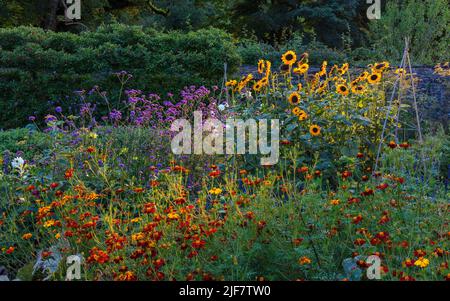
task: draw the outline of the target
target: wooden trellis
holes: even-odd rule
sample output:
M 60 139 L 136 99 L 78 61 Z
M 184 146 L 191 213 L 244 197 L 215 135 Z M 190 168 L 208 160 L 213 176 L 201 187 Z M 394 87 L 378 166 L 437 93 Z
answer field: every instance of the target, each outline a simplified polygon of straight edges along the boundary
M 383 143 L 384 143 L 387 126 L 388 121 L 391 114 L 391 111 L 394 99 L 397 93 L 399 99 L 397 115 L 395 117 L 396 122 L 396 126 L 395 135 L 396 143 L 398 143 L 398 132 L 400 121 L 400 111 L 402 100 L 401 87 L 403 74 L 399 73 L 395 81 L 391 97 L 389 101 L 388 106 L 378 147 L 375 165 L 373 169 L 374 175 L 377 171 L 378 167 Z M 409 54 L 410 50 L 410 39 L 405 37 L 405 46 L 401 63 L 399 68 L 409 71 L 410 75 L 412 91 L 413 101 L 413 107 L 415 111 L 415 117 L 417 125 L 417 129 L 419 138 L 419 144 L 422 145 L 423 143 L 423 139 L 418 109 L 416 91 L 413 73 L 410 56 Z M 423 154 L 422 156 L 422 162 L 425 169 Z

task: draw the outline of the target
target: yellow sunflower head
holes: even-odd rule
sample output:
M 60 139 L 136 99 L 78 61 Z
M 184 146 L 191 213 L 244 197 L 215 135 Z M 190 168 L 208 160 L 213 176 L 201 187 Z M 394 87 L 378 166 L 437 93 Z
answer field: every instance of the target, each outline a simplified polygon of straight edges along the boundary
M 321 83 L 317 89 L 316 92 L 317 94 L 321 94 L 322 93 L 326 90 L 327 86 L 327 81 L 326 81 L 322 83 Z
M 381 81 L 381 77 L 382 77 L 380 73 L 373 73 L 369 75 L 367 79 L 370 84 L 377 84 Z
M 259 92 L 262 88 L 262 86 L 261 81 L 256 82 L 253 86 L 253 90 L 256 92 Z
M 302 110 L 298 107 L 294 107 L 292 110 L 292 113 L 296 116 L 300 115 L 299 114 Z
M 366 71 L 365 71 L 357 78 L 361 81 L 362 81 L 366 80 L 369 75 L 370 74 Z
M 229 87 L 233 87 L 237 85 L 239 83 L 235 80 L 231 80 L 227 82 L 226 81 L 226 86 Z
M 397 70 L 396 68 L 395 74 L 399 75 L 400 77 L 404 77 L 406 74 L 406 70 L 403 68 L 398 68 Z
M 311 125 L 309 130 L 311 135 L 314 136 L 319 136 L 321 132 L 321 127 L 317 125 Z
M 294 68 L 293 72 L 300 75 L 305 74 L 309 69 L 309 64 L 305 63 L 301 64 L 299 64 L 297 68 Z
M 327 69 L 328 63 L 327 61 L 323 61 L 321 68 L 321 71 L 319 72 L 319 76 L 323 76 L 327 74 Z
M 301 98 L 299 93 L 298 92 L 294 92 L 289 95 L 288 100 L 291 105 L 298 105 L 300 102 Z
M 352 87 L 352 92 L 355 94 L 364 94 L 366 90 L 366 87 L 362 85 L 356 85 Z
M 258 73 L 261 74 L 264 72 L 266 66 L 266 62 L 263 60 L 259 60 L 258 65 Z
M 384 62 L 378 63 L 376 63 L 373 67 L 373 69 L 372 67 L 374 73 L 380 73 L 389 68 L 390 65 L 389 62 L 385 61 Z
M 349 65 L 350 64 L 346 63 L 339 69 L 340 74 L 343 75 L 349 70 Z
M 295 52 L 290 50 L 288 51 L 282 55 L 282 60 L 283 64 L 291 66 L 297 61 L 297 57 Z
M 298 116 L 299 120 L 299 121 L 303 121 L 307 119 L 308 118 L 308 114 L 305 111 L 301 110 L 297 116 Z
M 338 84 L 336 88 L 336 92 L 344 96 L 347 96 L 349 93 L 349 87 L 348 89 L 347 85 L 343 84 Z
M 263 87 L 268 85 L 269 80 L 268 77 L 265 77 L 261 79 L 260 82 Z
M 271 69 L 272 65 L 270 61 L 265 61 L 266 67 L 266 77 L 268 77 L 271 71 Z

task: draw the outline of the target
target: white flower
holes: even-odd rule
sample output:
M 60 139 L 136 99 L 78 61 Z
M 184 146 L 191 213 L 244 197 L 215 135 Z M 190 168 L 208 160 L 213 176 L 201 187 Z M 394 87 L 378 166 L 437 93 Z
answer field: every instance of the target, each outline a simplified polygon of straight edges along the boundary
M 220 104 L 218 107 L 219 111 L 224 111 L 226 107 L 224 104 Z
M 16 158 L 12 160 L 11 164 L 14 169 L 21 169 L 23 168 L 25 164 L 25 160 L 24 159 L 20 157 L 16 157 Z

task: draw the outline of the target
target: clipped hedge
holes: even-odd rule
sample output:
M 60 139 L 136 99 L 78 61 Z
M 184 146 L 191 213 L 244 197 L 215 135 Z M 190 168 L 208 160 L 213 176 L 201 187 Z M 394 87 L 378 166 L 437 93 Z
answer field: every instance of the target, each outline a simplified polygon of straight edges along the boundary
M 52 104 L 62 105 L 66 108 L 73 107 L 74 91 L 83 89 L 88 90 L 97 85 L 110 96 L 110 101 L 117 101 L 120 85 L 113 73 L 124 70 L 132 74 L 133 78 L 128 82 L 127 87 L 157 93 L 174 92 L 188 85 L 210 85 L 219 84 L 223 75 L 223 62 L 228 62 L 230 74 L 236 71 L 240 63 L 240 58 L 232 41 L 232 37 L 219 29 L 204 29 L 187 33 L 173 32 L 165 33 L 139 27 L 115 24 L 101 27 L 94 31 L 80 34 L 48 32 L 35 27 L 20 27 L 0 30 L 0 128 L 10 128 L 24 125 L 31 114 L 41 116 L 47 112 Z

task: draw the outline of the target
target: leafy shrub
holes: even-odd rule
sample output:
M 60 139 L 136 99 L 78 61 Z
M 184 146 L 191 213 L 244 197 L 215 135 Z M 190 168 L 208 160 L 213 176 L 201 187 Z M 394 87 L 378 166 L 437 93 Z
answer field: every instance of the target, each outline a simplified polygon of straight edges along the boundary
M 43 114 L 50 106 L 49 100 L 68 108 L 74 105 L 72 98 L 74 89 L 90 90 L 96 84 L 109 93 L 109 98 L 115 97 L 115 103 L 120 101 L 117 97 L 121 90 L 113 73 L 125 70 L 135 76 L 128 83 L 132 83 L 134 88 L 162 93 L 180 89 L 187 85 L 198 84 L 212 85 L 218 84 L 223 74 L 223 62 L 227 62 L 231 73 L 237 70 L 240 60 L 230 36 L 219 29 L 205 29 L 193 32 L 183 33 L 177 32 L 161 33 L 151 29 L 144 30 L 140 27 L 115 24 L 101 27 L 94 31 L 81 34 L 47 32 L 37 28 L 23 27 L 0 30 L 0 89 L 2 93 L 0 97 L 0 128 L 9 128 L 23 125 L 31 114 Z
M 404 1 L 390 1 L 387 5 L 386 9 L 383 13 L 382 18 L 370 24 L 370 34 L 380 58 L 387 58 L 393 61 L 400 61 L 403 53 L 405 37 L 410 37 L 412 46 L 411 48 L 413 60 L 417 63 L 426 64 L 433 64 L 437 61 L 448 60 L 448 51 L 450 35 L 449 27 L 450 23 L 450 9 L 446 0 L 406 0 Z
M 241 40 L 238 44 L 238 52 L 241 57 L 243 64 L 254 65 L 261 59 L 272 61 L 277 65 L 282 54 L 289 50 L 294 50 L 299 53 L 303 53 L 306 52 L 310 54 L 310 62 L 314 65 L 321 64 L 324 60 L 328 60 L 332 63 L 341 64 L 346 61 L 346 56 L 344 52 L 332 49 L 328 47 L 324 44 L 318 41 L 314 40 L 308 43 L 304 42 L 302 37 L 297 35 L 284 44 L 275 47 L 269 44 L 261 42 L 257 42 L 251 39 L 247 39 Z
M 0 131 L 0 155 L 6 151 L 12 153 L 22 152 L 25 153 L 26 159 L 32 159 L 35 155 L 40 154 L 45 150 L 49 148 L 50 146 L 49 136 L 41 132 L 36 131 L 31 129 L 21 128 L 23 129 L 17 129 L 5 131 Z

